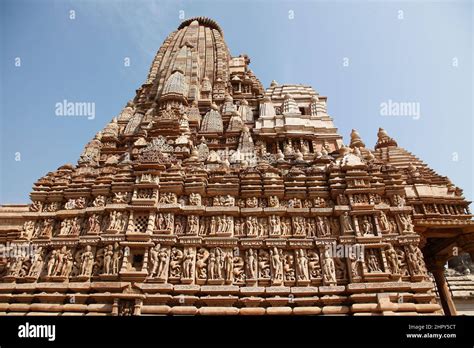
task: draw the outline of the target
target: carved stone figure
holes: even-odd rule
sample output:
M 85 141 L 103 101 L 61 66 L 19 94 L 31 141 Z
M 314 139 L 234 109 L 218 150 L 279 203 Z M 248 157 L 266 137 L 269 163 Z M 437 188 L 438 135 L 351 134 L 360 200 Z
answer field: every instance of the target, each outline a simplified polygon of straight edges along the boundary
M 83 276 L 90 276 L 92 272 L 93 263 L 94 257 L 94 255 L 91 250 L 91 246 L 87 245 L 84 252 L 83 252 L 81 256 L 80 275 Z
M 43 230 L 40 237 L 51 238 L 53 234 L 54 220 L 55 219 L 49 218 L 48 218 L 44 220 L 43 226 Z
M 336 282 L 336 275 L 334 261 L 332 257 L 330 255 L 328 251 L 324 251 L 323 268 L 323 279 L 326 284 L 335 284 Z
M 271 261 L 269 253 L 265 250 L 261 249 L 258 253 L 258 264 L 259 278 L 266 279 L 270 279 L 271 275 Z
M 308 258 L 308 267 L 309 275 L 311 279 L 315 279 L 321 276 L 321 269 L 320 260 L 319 256 L 317 252 L 313 250 L 309 250 L 307 254 Z
M 184 256 L 183 267 L 183 278 L 188 279 L 192 279 L 194 276 L 194 259 L 195 255 L 192 249 L 187 249 Z
M 104 196 L 102 195 L 98 195 L 94 200 L 92 205 L 95 207 L 101 207 L 105 206 L 106 200 Z
M 30 220 L 24 222 L 22 233 L 22 237 L 27 237 L 25 238 L 29 239 L 33 236 L 35 227 L 35 222 Z
M 100 232 L 101 225 L 99 217 L 100 216 L 96 214 L 92 214 L 88 219 L 89 227 L 88 233 L 91 234 L 99 234 Z
M 279 251 L 275 246 L 270 252 L 271 264 L 271 273 L 274 281 L 279 282 L 283 280 L 283 256 L 281 248 Z
M 113 202 L 116 203 L 126 203 L 128 202 L 128 198 L 129 196 L 128 192 L 115 192 L 114 195 Z
M 270 226 L 270 235 L 273 236 L 278 236 L 281 234 L 280 217 L 278 216 L 273 215 L 269 218 Z
M 40 212 L 42 210 L 43 204 L 41 201 L 33 201 L 29 208 L 30 211 L 35 212 Z
M 198 193 L 191 193 L 189 196 L 189 201 L 190 205 L 196 206 L 200 206 L 201 204 L 201 195 Z
M 250 279 L 256 279 L 257 277 L 258 260 L 253 249 L 249 249 L 246 253 L 246 266 L 247 278 Z
M 207 279 L 207 261 L 210 255 L 209 251 L 208 250 L 204 248 L 200 248 L 197 253 L 196 260 L 196 268 L 197 278 L 200 279 Z
M 113 252 L 113 247 L 112 245 L 108 245 L 105 249 L 104 251 L 103 268 L 103 273 L 109 275 L 107 274 L 112 274 L 112 263 L 114 251 Z
M 198 235 L 199 229 L 199 217 L 194 215 L 190 215 L 189 217 L 188 215 L 187 226 L 187 230 L 188 228 L 187 234 L 190 235 Z
M 43 249 L 44 248 L 40 247 L 36 250 L 34 257 L 33 257 L 31 266 L 29 271 L 28 276 L 33 277 L 37 277 L 40 275 L 42 268 L 44 264 L 43 255 Z
M 395 249 L 391 246 L 385 250 L 385 254 L 388 265 L 393 275 L 394 274 L 399 274 L 399 270 L 398 261 L 397 255 Z
M 308 259 L 303 249 L 300 249 L 295 251 L 297 260 L 297 266 L 298 266 L 297 270 L 298 280 L 307 280 L 309 279 L 308 266 Z
M 160 244 L 156 244 L 155 246 L 150 249 L 149 254 L 150 262 L 151 266 L 150 277 L 154 277 L 155 276 L 158 269 L 159 263 L 159 258 Z
M 279 200 L 278 196 L 270 196 L 268 200 L 269 202 L 269 207 L 275 208 L 280 206 Z
M 120 262 L 123 256 L 123 253 L 121 249 L 120 248 L 118 243 L 117 242 L 114 246 L 114 250 L 112 258 L 112 274 L 118 274 L 120 269 Z
M 392 199 L 393 199 L 393 202 L 397 207 L 401 207 L 405 206 L 405 199 L 401 196 L 397 194 L 395 194 Z
M 179 278 L 181 277 L 182 267 L 182 263 L 184 256 L 184 252 L 177 248 L 178 247 L 173 247 L 171 251 L 170 262 L 170 277 Z
M 369 220 L 367 216 L 366 215 L 363 219 L 362 224 L 362 231 L 364 235 L 374 234 L 373 233 L 373 228 L 372 224 Z
M 330 235 L 331 233 L 327 217 L 323 217 L 320 216 L 316 217 L 316 225 L 317 233 L 319 237 L 325 237 Z
M 408 214 L 400 214 L 399 217 L 401 223 L 403 227 L 403 233 L 414 233 L 414 230 L 411 218 Z
M 341 216 L 341 223 L 344 233 L 353 232 L 352 221 L 351 223 L 351 218 L 347 212 L 343 212 L 345 213 Z
M 380 226 L 382 231 L 390 231 L 390 223 L 386 215 L 383 211 L 380 211 L 380 215 L 379 220 Z
M 376 255 L 374 250 L 373 249 L 369 249 L 368 254 L 367 266 L 369 272 L 382 272 L 377 255 Z

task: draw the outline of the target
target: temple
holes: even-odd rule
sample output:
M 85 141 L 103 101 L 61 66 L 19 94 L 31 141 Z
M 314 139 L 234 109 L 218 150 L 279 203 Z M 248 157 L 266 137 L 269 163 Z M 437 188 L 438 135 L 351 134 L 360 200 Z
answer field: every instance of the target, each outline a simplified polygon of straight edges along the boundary
M 146 82 L 138 89 L 134 98 L 86 145 L 76 165 L 66 164 L 40 178 L 33 186 L 29 207 L 3 207 L 0 211 L 0 241 L 4 257 L 0 261 L 0 315 L 156 315 L 175 314 L 200 315 L 311 314 L 374 315 L 457 314 L 443 271 L 447 261 L 462 252 L 474 256 L 474 222 L 461 190 L 402 147 L 383 129 L 378 129 L 378 140 L 373 149 L 368 147 L 355 129 L 350 135 L 350 143 L 345 145 L 327 110 L 327 98 L 306 85 L 272 83 L 266 90 L 251 69 L 248 55 L 231 56 L 219 24 L 210 19 L 203 17 L 188 19 L 166 38 L 153 60 Z

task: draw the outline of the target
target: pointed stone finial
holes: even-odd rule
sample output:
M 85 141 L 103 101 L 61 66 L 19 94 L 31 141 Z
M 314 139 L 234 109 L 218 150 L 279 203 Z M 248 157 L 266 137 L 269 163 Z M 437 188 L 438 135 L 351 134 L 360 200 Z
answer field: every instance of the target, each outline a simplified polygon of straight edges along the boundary
M 350 136 L 351 137 L 350 146 L 352 148 L 363 148 L 365 147 L 365 143 L 362 140 L 357 130 L 353 129 L 352 130 Z
M 398 146 L 397 142 L 387 134 L 387 133 L 383 128 L 379 128 L 377 135 L 378 136 L 378 140 L 375 146 L 375 149 L 391 146 Z
M 270 87 L 274 87 L 278 86 L 278 82 L 277 84 L 276 80 L 272 80 L 271 85 L 270 83 Z

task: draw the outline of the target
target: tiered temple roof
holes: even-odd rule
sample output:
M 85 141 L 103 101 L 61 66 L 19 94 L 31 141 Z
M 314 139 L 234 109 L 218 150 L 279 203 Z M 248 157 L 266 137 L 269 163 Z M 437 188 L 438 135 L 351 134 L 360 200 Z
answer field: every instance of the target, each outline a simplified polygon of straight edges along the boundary
M 445 314 L 454 313 L 442 272 L 443 265 L 455 249 L 474 253 L 474 223 L 462 191 L 405 150 L 381 128 L 374 150 L 367 147 L 355 129 L 347 147 L 327 111 L 327 99 L 309 86 L 273 83 L 266 91 L 250 69 L 248 55 L 232 57 L 217 23 L 205 17 L 186 20 L 166 39 L 154 58 L 147 80 L 117 116 L 87 144 L 76 165 L 67 164 L 39 179 L 34 185 L 28 212 L 22 212 L 23 228 L 1 229 L 0 242 L 27 243 L 34 251 L 12 254 L 0 267 L 0 312 L 7 315 L 21 312 L 75 314 L 345 314 L 418 314 L 441 313 L 428 273 L 434 274 Z M 67 302 L 70 297 L 81 299 L 74 303 Z

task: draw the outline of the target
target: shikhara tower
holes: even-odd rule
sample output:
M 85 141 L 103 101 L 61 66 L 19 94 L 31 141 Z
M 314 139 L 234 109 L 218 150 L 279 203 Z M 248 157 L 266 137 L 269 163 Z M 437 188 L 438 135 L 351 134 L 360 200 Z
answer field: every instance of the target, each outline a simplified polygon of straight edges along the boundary
M 249 67 L 250 59 L 245 54 L 232 58 L 219 25 L 210 19 L 201 17 L 186 20 L 166 39 L 153 60 L 147 79 L 121 113 L 87 144 L 76 166 L 67 164 L 44 176 L 34 184 L 29 211 L 16 216 L 24 221 L 22 228 L 1 229 L 0 242 L 25 243 L 34 247 L 34 253 L 9 253 L 0 265 L 0 313 L 5 314 L 31 313 L 94 314 L 403 314 L 455 313 L 444 279 L 443 265 L 456 249 L 474 254 L 474 224 L 462 191 L 400 146 L 381 128 L 374 150 L 367 148 L 356 130 L 352 130 L 350 144 L 345 146 L 327 111 L 327 100 L 309 86 L 273 83 L 265 90 Z M 442 307 L 436 301 L 430 272 L 435 278 Z M 337 250 L 354 248 L 359 254 L 337 254 Z

